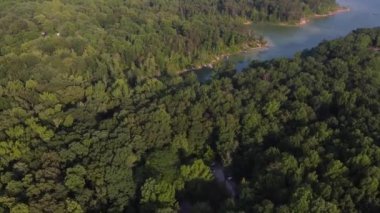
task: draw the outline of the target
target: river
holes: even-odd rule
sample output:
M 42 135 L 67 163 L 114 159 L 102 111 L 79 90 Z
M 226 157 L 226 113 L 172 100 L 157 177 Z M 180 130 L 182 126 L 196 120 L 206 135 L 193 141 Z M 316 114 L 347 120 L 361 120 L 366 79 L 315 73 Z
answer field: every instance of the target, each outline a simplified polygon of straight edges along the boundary
M 238 72 L 245 70 L 253 60 L 268 60 L 276 58 L 291 58 L 296 53 L 316 46 L 324 40 L 329 40 L 344 36 L 358 28 L 367 28 L 380 26 L 380 0 L 336 0 L 340 5 L 348 7 L 352 10 L 348 12 L 340 13 L 335 15 L 322 18 L 316 18 L 306 25 L 302 26 L 282 26 L 271 24 L 252 24 L 252 28 L 260 35 L 264 36 L 270 42 L 270 47 L 265 50 L 254 50 L 230 56 L 222 62 L 232 64 Z M 224 184 L 231 197 L 235 197 L 237 193 L 235 184 L 233 180 L 226 180 L 226 176 L 224 172 L 224 168 L 220 165 L 216 164 L 217 166 L 213 168 L 213 174 L 218 182 Z M 212 74 L 212 69 L 204 69 L 196 71 L 199 80 L 203 82 L 209 79 Z M 181 205 L 181 212 L 190 212 L 191 206 L 188 202 L 184 201 L 185 205 Z
M 348 7 L 352 10 L 348 12 L 340 13 L 333 16 L 313 19 L 311 22 L 303 26 L 282 26 L 271 24 L 251 24 L 256 33 L 265 37 L 270 42 L 270 47 L 265 50 L 254 50 L 230 56 L 224 60 L 224 63 L 233 64 L 238 73 L 248 67 L 253 60 L 268 60 L 281 57 L 290 58 L 297 52 L 314 47 L 324 40 L 329 40 L 344 36 L 358 28 L 367 28 L 380 26 L 380 0 L 336 0 L 340 5 Z M 211 77 L 213 71 L 209 69 L 205 69 L 196 72 L 200 81 L 205 81 Z

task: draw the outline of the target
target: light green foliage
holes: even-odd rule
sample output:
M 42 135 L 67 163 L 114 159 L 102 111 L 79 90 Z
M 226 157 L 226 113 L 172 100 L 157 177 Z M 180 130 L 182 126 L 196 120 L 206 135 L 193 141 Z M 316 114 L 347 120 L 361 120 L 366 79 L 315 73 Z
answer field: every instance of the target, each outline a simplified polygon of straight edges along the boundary
M 60 112 L 61 112 L 62 105 L 58 104 L 53 107 L 55 108 L 51 107 L 53 108 L 48 108 L 40 112 L 39 113 L 39 118 L 42 120 L 49 120 L 55 115 Z M 60 122 L 55 125 L 58 126 L 59 126 Z
M 84 211 L 83 211 L 81 206 L 75 201 L 68 199 L 66 201 L 66 209 L 68 213 L 84 213 Z
M 25 204 L 19 203 L 21 204 L 17 204 L 10 209 L 10 213 L 29 213 L 30 211 L 29 212 L 29 207 Z
M 59 102 L 55 94 L 50 93 L 46 92 L 45 92 L 40 95 L 40 100 L 42 104 L 49 106 L 53 106 L 57 104 L 58 102 L 59 104 Z
M 6 196 L 1 196 L 0 198 L 0 202 L 1 206 L 7 208 L 11 208 L 11 207 L 15 202 L 15 198 L 5 197 Z
M 6 186 L 6 191 L 11 195 L 16 196 L 23 191 L 23 188 L 24 186 L 22 182 L 11 180 L 13 181 L 9 181 Z
M 29 118 L 31 119 L 27 119 L 25 122 L 42 140 L 46 142 L 50 140 L 54 135 L 54 132 L 46 127 L 42 126 L 37 123 L 38 119 L 34 118 Z
M 197 160 L 193 162 L 193 164 L 186 166 L 188 165 L 181 166 L 180 171 L 181 177 L 186 181 L 198 180 L 209 181 L 213 179 L 213 176 L 209 167 L 207 165 L 206 166 L 202 160 Z
M 298 188 L 295 192 L 292 197 L 292 204 L 291 209 L 296 212 L 306 212 L 310 209 L 312 198 L 312 193 L 311 189 L 307 188 Z
M 61 89 L 63 90 L 57 91 L 57 92 L 59 99 L 62 104 L 72 104 L 83 100 L 85 93 L 85 89 L 80 86 L 70 86 L 66 87 Z M 75 81 L 77 81 L 77 79 L 70 79 L 70 81 L 74 81 L 73 83 L 77 84 Z
M 125 81 L 124 79 L 117 79 L 113 85 L 111 94 L 116 98 L 128 98 L 129 96 L 129 90 L 128 85 Z
M 327 172 L 323 175 L 332 179 L 338 178 L 343 176 L 344 173 L 347 172 L 348 169 L 344 166 L 342 162 L 338 160 L 333 160 L 335 161 L 331 161 L 327 166 Z
M 316 198 L 318 199 L 313 199 L 312 203 L 311 204 L 311 212 L 320 213 L 325 212 L 334 213 L 338 213 L 342 212 L 342 210 L 338 208 L 339 207 L 335 204 L 330 202 L 327 202 L 321 198 Z
M 189 143 L 186 137 L 187 136 L 181 135 L 176 135 L 171 143 L 172 149 L 175 151 L 185 151 L 183 152 L 188 153 L 190 150 Z
M 274 112 L 275 113 L 279 110 L 280 106 L 280 103 L 276 101 L 272 101 L 270 102 L 266 105 L 264 111 L 265 109 L 265 114 L 269 116 L 274 116 Z
M 0 141 L 0 162 L 1 167 L 9 165 L 8 164 L 8 163 L 14 160 L 20 159 L 21 157 L 29 151 L 29 147 L 26 144 L 19 141 Z
M 67 127 L 71 127 L 73 125 L 74 119 L 71 115 L 67 115 L 64 120 L 63 123 L 64 126 Z
M 141 201 L 143 204 L 146 203 L 159 203 L 163 204 L 167 206 L 173 206 L 175 202 L 175 188 L 170 184 L 166 182 L 162 181 L 158 181 L 154 179 L 147 179 L 141 189 Z
M 76 192 L 80 192 L 82 191 L 85 184 L 85 179 L 86 171 L 83 167 L 79 165 L 72 168 L 69 168 L 66 170 L 65 185 L 69 190 Z
M 13 139 L 16 139 L 22 136 L 24 133 L 25 132 L 23 127 L 19 125 L 17 126 L 13 127 L 15 128 L 11 128 L 7 130 L 6 129 L 6 133 L 8 136 L 9 137 Z
M 17 81 L 9 81 L 6 86 L 7 92 L 11 94 L 15 94 L 19 92 L 24 89 L 24 87 L 22 83 L 23 82 Z
M 25 88 L 30 89 L 34 89 L 38 86 L 38 82 L 30 79 L 31 80 L 26 81 L 25 86 Z

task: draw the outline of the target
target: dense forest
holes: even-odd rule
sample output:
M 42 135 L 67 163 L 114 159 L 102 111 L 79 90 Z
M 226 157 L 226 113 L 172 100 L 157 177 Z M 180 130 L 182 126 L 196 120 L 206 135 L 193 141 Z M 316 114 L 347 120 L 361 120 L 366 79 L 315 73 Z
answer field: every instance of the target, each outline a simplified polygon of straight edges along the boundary
M 298 54 L 294 58 L 253 63 L 249 69 L 241 73 L 236 73 L 232 70 L 222 71 L 209 82 L 200 83 L 193 73 L 181 76 L 164 76 L 147 80 L 135 87 L 131 87 L 125 78 L 116 78 L 111 87 L 103 80 L 87 81 L 84 76 L 68 75 L 66 80 L 47 82 L 34 79 L 34 74 L 28 79 L 6 79 L 0 89 L 0 212 L 177 212 L 183 201 L 190 203 L 192 212 L 376 212 L 380 209 L 380 147 L 380 28 L 357 30 L 344 38 L 323 43 L 311 50 Z M 237 185 L 238 193 L 237 197 L 230 197 L 226 189 L 215 181 L 210 166 L 216 159 L 229 169 L 230 173 Z
M 244 25 L 246 20 L 263 21 L 288 21 L 297 20 L 310 13 L 321 13 L 335 7 L 334 0 L 290 0 L 259 0 L 198 0 L 194 1 L 178 0 L 56 0 L 49 1 L 35 0 L 1 0 L 0 5 L 0 82 L 11 78 L 25 81 L 31 76 L 40 82 L 65 81 L 69 75 L 81 76 L 87 80 L 91 79 L 94 81 L 114 79 L 128 79 L 129 84 L 134 85 L 148 78 L 164 75 L 171 75 L 216 60 L 218 56 L 243 49 L 262 45 L 264 41 L 253 33 L 251 28 Z
M 298 54 L 293 58 L 251 63 L 250 68 L 240 73 L 228 68 L 219 71 L 207 82 L 199 82 L 193 72 L 177 75 L 180 70 L 208 62 L 217 55 L 236 50 L 245 46 L 257 46 L 263 41 L 243 25 L 245 21 L 291 21 L 315 13 L 323 13 L 336 6 L 333 0 L 198 0 L 194 1 L 180 0 L 2 0 L 0 7 L 0 213 L 57 212 L 79 213 L 84 212 L 177 212 L 184 207 L 189 212 L 380 212 L 380 28 L 356 30 L 344 38 L 323 42 L 317 47 Z M 224 166 L 236 189 L 234 196 L 214 175 L 215 164 Z

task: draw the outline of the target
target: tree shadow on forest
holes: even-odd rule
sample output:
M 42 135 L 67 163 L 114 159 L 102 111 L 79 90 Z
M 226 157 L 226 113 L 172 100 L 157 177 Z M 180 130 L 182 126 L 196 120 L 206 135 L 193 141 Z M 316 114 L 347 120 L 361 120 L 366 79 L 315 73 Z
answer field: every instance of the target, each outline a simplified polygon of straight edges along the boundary
M 183 212 L 193 212 L 192 207 L 196 205 L 202 204 L 205 208 L 203 209 L 212 209 L 218 212 L 222 203 L 229 198 L 229 194 L 224 185 L 214 180 L 210 181 L 206 181 L 201 179 L 196 179 L 186 183 L 184 189 L 177 193 L 177 200 L 181 201 L 181 203 L 185 203 L 189 206 L 186 207 L 192 211 L 180 211 Z

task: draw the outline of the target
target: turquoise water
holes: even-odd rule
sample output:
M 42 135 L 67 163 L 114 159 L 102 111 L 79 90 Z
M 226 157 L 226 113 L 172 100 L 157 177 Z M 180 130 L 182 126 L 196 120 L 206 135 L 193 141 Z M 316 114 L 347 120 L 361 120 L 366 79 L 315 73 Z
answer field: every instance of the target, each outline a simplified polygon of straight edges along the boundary
M 380 26 L 380 0 L 338 0 L 337 2 L 342 6 L 348 6 L 352 11 L 336 14 L 337 15 L 322 18 L 314 19 L 308 24 L 300 27 L 282 26 L 267 24 L 253 24 L 252 27 L 256 33 L 265 37 L 270 43 L 270 48 L 261 51 L 255 50 L 230 56 L 226 61 L 226 63 L 230 63 L 234 65 L 237 71 L 241 71 L 249 66 L 250 63 L 254 60 L 267 60 L 280 57 L 291 58 L 294 54 L 303 50 L 311 48 L 317 45 L 324 40 L 329 40 L 344 36 L 358 28 L 367 28 Z M 207 70 L 197 72 L 198 77 L 202 81 L 210 78 L 212 70 Z

